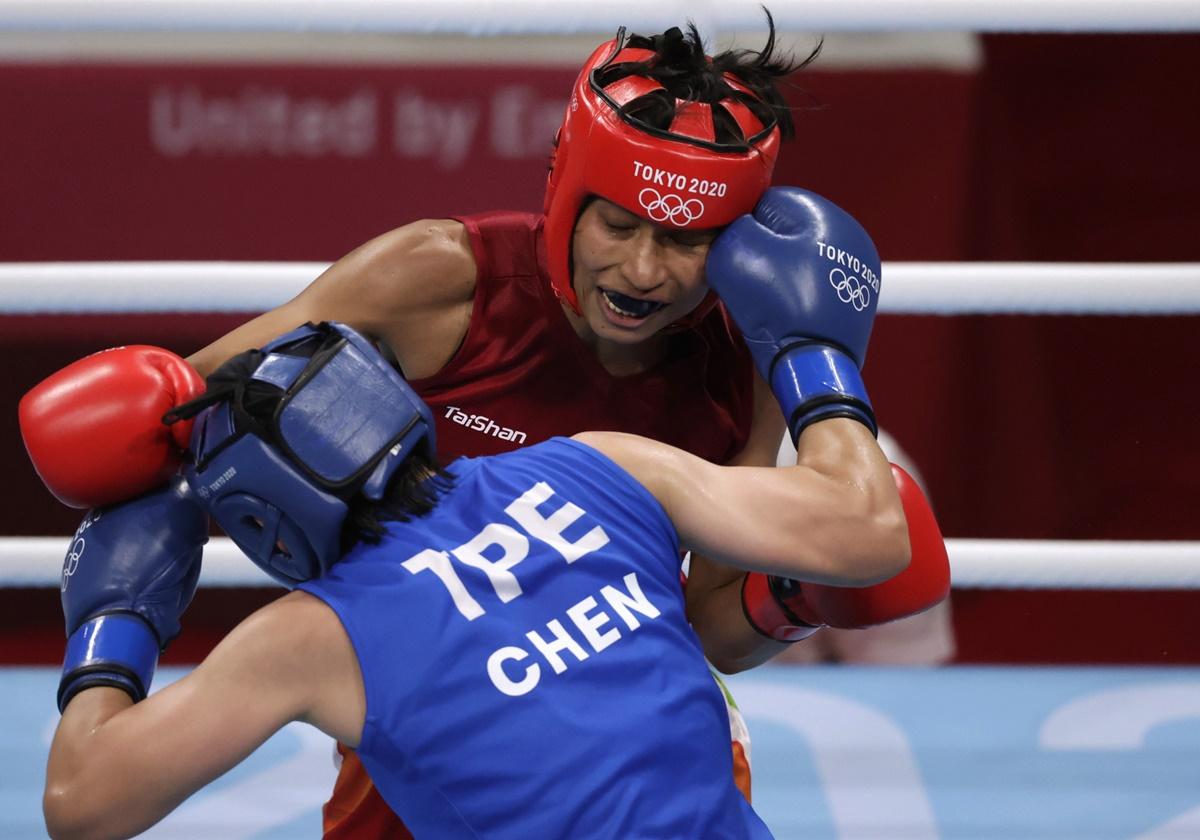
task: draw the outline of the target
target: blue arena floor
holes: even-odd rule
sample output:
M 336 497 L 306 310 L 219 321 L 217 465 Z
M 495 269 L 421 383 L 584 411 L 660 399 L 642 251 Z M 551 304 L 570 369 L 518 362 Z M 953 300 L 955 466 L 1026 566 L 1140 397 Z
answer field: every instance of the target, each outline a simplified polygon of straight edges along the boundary
M 823 666 L 762 668 L 729 680 L 753 734 L 754 804 L 780 840 L 1067 840 L 1195 840 L 1200 837 L 1200 668 L 952 668 L 929 670 Z M 241 767 L 200 793 L 145 837 L 159 838 L 299 838 L 319 836 L 319 808 L 333 781 L 330 740 L 310 728 L 296 725 L 281 732 Z M 0 668 L 0 684 L 8 705 L 0 737 L 6 759 L 0 767 L 0 838 L 44 838 L 39 805 L 46 753 L 57 718 L 52 705 L 58 671 L 50 668 Z M 179 676 L 180 670 L 163 669 L 158 684 Z

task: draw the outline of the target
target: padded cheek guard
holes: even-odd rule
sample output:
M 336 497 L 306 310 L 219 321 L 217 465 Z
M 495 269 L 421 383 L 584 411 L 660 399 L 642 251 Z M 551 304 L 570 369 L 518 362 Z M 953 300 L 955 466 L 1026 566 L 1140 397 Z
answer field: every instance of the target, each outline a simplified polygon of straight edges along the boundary
M 210 408 L 196 420 L 199 434 L 219 443 L 231 437 L 231 443 L 197 469 L 184 470 L 187 480 L 213 518 L 241 550 L 276 580 L 289 587 L 322 574 L 339 554 L 341 527 L 349 510 L 345 502 L 310 479 L 279 452 L 255 434 L 234 434 L 228 404 Z
M 362 336 L 341 324 L 307 325 L 263 347 L 262 360 L 248 377 L 283 389 L 282 397 L 267 423 L 253 423 L 242 403 L 244 389 L 235 389 L 233 398 L 207 408 L 198 418 L 191 437 L 195 464 L 185 469 L 185 478 L 205 508 L 242 551 L 273 578 L 289 587 L 325 573 L 341 555 L 341 536 L 350 501 L 357 493 L 378 501 L 394 473 L 420 445 L 434 451 L 433 417 L 414 391 Z M 322 342 L 312 356 L 291 355 L 315 341 Z

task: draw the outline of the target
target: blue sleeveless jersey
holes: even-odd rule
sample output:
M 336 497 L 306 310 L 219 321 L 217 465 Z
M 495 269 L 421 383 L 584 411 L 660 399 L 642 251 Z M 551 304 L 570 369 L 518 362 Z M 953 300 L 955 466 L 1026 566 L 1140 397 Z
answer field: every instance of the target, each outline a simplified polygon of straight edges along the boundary
M 384 798 L 418 838 L 770 838 L 770 833 L 733 784 L 726 708 L 683 611 L 677 534 L 660 505 L 640 484 L 601 453 L 568 438 L 555 438 L 536 446 L 489 458 L 459 460 L 450 465 L 456 484 L 430 515 L 411 523 L 392 523 L 379 545 L 359 545 L 325 577 L 300 586 L 335 609 L 356 650 L 366 689 L 366 720 L 357 752 Z

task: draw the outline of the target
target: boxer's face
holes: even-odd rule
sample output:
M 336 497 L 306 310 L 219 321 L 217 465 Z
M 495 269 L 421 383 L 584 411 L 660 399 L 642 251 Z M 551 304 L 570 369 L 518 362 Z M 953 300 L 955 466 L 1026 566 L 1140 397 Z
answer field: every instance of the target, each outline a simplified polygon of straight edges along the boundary
M 572 239 L 573 285 L 583 317 L 596 336 L 626 344 L 643 341 L 695 309 L 708 292 L 704 277 L 705 260 L 716 230 L 686 230 L 653 224 L 606 200 L 596 198 L 589 203 L 579 217 Z

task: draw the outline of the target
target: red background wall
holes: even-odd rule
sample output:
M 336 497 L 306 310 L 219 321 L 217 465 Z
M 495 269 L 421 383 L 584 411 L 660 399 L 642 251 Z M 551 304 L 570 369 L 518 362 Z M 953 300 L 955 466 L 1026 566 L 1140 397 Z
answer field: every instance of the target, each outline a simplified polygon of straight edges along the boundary
M 562 68 L 0 63 L 0 189 L 0 261 L 206 259 L 331 261 L 367 238 L 413 218 L 499 207 L 538 208 L 549 145 L 573 71 Z M 1200 115 L 1184 91 L 1200 50 L 1197 36 L 1009 36 L 986 36 L 978 73 L 922 69 L 816 70 L 799 79 L 798 139 L 784 154 L 776 181 L 807 186 L 831 197 L 862 219 L 888 260 L 1200 261 L 1200 219 L 1193 198 L 1200 186 Z M 883 423 L 920 463 L 948 536 L 1094 539 L 1199 539 L 1194 338 L 1198 318 L 882 316 L 865 373 Z M 955 610 L 962 661 L 1200 661 L 1200 622 L 1194 594 L 957 592 Z M 7 478 L 0 535 L 68 533 L 79 516 L 58 508 L 34 477 L 19 443 L 14 402 L 34 382 L 81 354 L 122 342 L 159 343 L 187 354 L 232 326 L 240 317 L 146 316 L 0 317 L 0 341 L 7 361 L 0 421 L 0 462 Z M 28 658 L 30 623 L 54 611 L 50 592 L 9 592 L 0 659 Z M 219 623 L 245 610 L 220 592 L 202 594 L 194 623 Z M 59 655 L 56 638 L 43 643 L 51 658 Z

